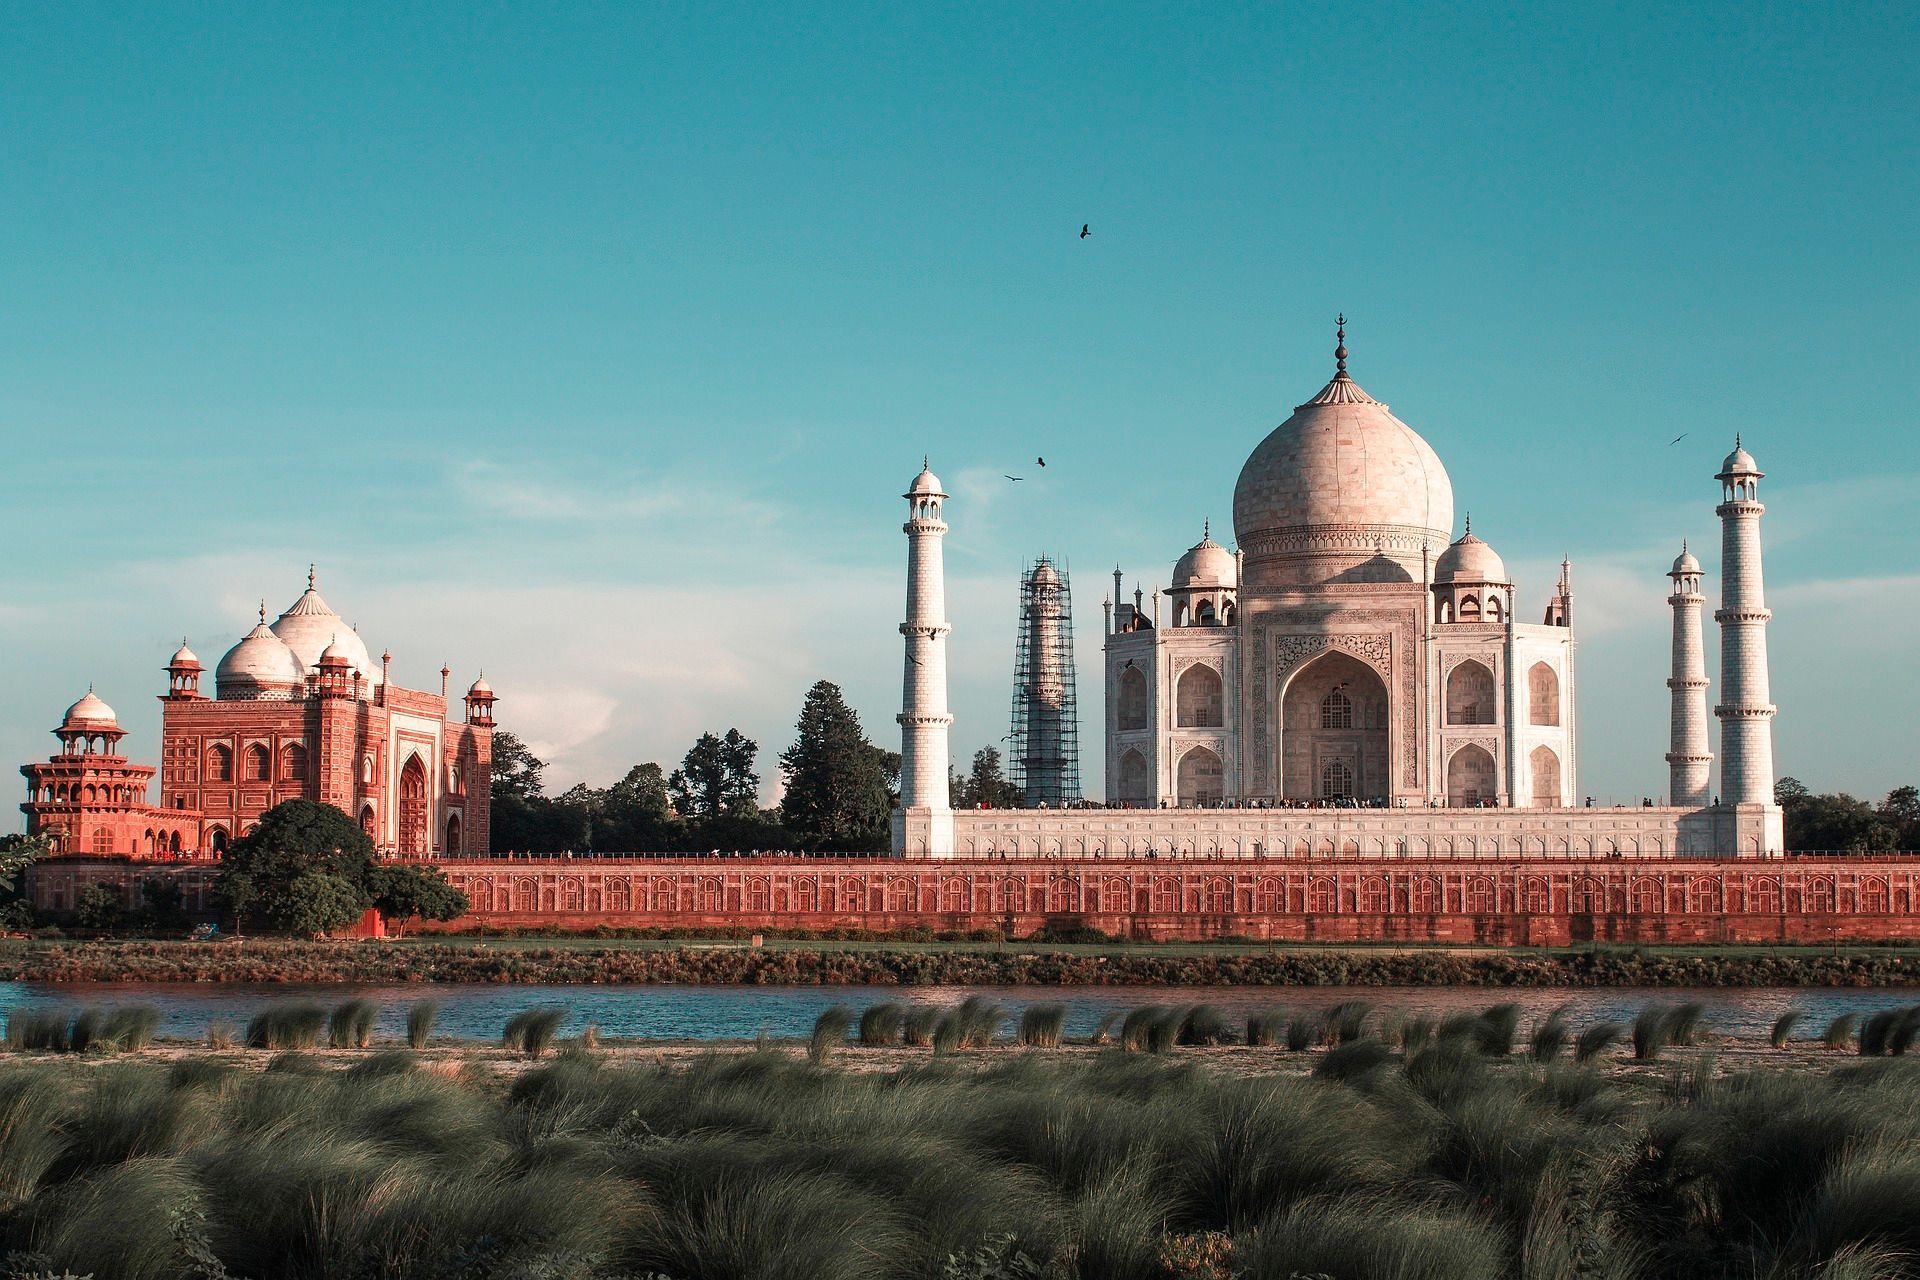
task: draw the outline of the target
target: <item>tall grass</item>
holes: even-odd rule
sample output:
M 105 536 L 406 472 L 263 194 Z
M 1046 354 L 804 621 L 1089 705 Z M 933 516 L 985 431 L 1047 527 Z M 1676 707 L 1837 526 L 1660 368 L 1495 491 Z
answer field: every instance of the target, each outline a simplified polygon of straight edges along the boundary
M 453 1280 L 457 1277 L 792 1277 L 796 1279 L 1195 1280 L 1206 1278 L 1731 1280 L 1911 1276 L 1920 1253 L 1920 1065 L 1882 1055 L 1820 1071 L 1756 1070 L 1715 1077 L 1703 1054 L 1665 1083 L 1645 1073 L 1505 1061 L 1464 1032 L 1431 1040 L 1401 1061 L 1374 1035 L 1348 1040 L 1317 1057 L 1316 1075 L 1233 1074 L 1190 1054 L 1012 1054 L 876 1072 L 810 1064 L 791 1053 L 720 1053 L 656 1065 L 565 1052 L 504 1081 L 490 1070 L 449 1078 L 399 1050 L 362 1057 L 348 1070 L 332 1054 L 292 1053 L 262 1073 L 211 1060 L 0 1060 L 0 1255 L 15 1275 Z M 1136 1010 L 1147 1028 L 1191 1025 L 1192 1008 Z
M 1265 1010 L 1249 1016 L 1246 1023 L 1245 1040 L 1249 1047 L 1275 1047 L 1283 1042 L 1287 1017 L 1281 1010 Z
M 71 1027 L 77 1015 L 68 1010 L 16 1008 L 8 1014 L 6 1026 L 6 1045 L 10 1050 L 20 1051 L 68 1052 L 71 1047 Z
M 1366 1031 L 1366 1023 L 1373 1013 L 1373 1006 L 1371 1002 L 1360 1000 L 1348 1000 L 1337 1003 L 1326 1011 L 1324 1026 L 1326 1043 L 1335 1046 L 1360 1038 Z
M 1063 1034 L 1068 1012 L 1066 1005 L 1058 1003 L 1043 1003 L 1029 1006 L 1022 1011 L 1017 1036 L 1018 1043 L 1024 1046 L 1040 1048 L 1057 1048 L 1063 1041 Z
M 869 1007 L 860 1015 L 857 1033 L 858 1042 L 864 1047 L 895 1047 L 901 1044 L 906 1010 L 897 1002 L 880 1002 Z
M 1791 1009 L 1784 1012 L 1776 1018 L 1772 1025 L 1769 1038 L 1771 1047 L 1778 1050 L 1787 1048 L 1791 1040 L 1792 1032 L 1802 1016 L 1800 1011 Z
M 1591 1025 L 1583 1030 L 1576 1038 L 1574 1057 L 1576 1062 L 1587 1063 L 1617 1043 L 1626 1033 L 1626 1028 L 1619 1023 L 1607 1021 Z
M 513 1015 L 504 1026 L 501 1046 L 531 1059 L 539 1059 L 551 1048 L 568 1013 L 566 1007 L 549 1005 L 530 1008 Z
M 823 1011 L 816 1019 L 808 1043 L 808 1059 L 816 1066 L 827 1065 L 835 1051 L 845 1046 L 849 1032 L 857 1021 L 853 1010 L 845 1005 L 834 1005 Z
M 409 1047 L 417 1051 L 428 1047 L 438 1010 L 438 1003 L 430 999 L 421 999 L 409 1006 L 406 1017 L 406 1036 Z
M 329 1015 L 325 1006 L 309 1001 L 282 1001 L 268 1006 L 248 1021 L 244 1039 L 249 1048 L 276 1050 L 308 1050 L 316 1047 Z
M 1860 1020 L 1859 1013 L 1847 1012 L 1835 1017 L 1829 1022 L 1822 1035 L 1822 1042 L 1827 1049 L 1844 1050 L 1853 1043 L 1856 1029 Z
M 1568 1042 L 1569 1032 L 1567 1007 L 1563 1005 L 1552 1010 L 1536 1024 L 1531 1033 L 1529 1044 L 1529 1055 L 1534 1062 L 1545 1063 L 1556 1061 Z
M 337 1049 L 364 1049 L 370 1046 L 372 1032 L 378 1013 L 377 1006 L 368 1000 L 355 998 L 343 1002 L 335 1007 L 329 1015 L 328 1034 L 330 1046 Z

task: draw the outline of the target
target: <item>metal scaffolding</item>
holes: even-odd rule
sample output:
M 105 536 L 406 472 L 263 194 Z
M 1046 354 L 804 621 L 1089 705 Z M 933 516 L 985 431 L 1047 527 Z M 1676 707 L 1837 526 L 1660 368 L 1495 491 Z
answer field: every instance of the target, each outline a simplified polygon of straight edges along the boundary
M 1027 807 L 1060 807 L 1081 800 L 1071 592 L 1067 570 L 1043 555 L 1023 571 L 1010 738 L 1010 781 L 1020 788 Z

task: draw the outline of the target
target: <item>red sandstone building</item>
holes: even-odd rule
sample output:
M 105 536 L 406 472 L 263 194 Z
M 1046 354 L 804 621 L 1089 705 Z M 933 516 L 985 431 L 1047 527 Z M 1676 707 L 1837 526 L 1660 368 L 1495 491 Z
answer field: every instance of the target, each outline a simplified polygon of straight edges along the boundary
M 123 732 L 112 709 L 91 692 L 71 708 L 56 731 L 61 750 L 48 761 L 26 765 L 28 833 L 49 835 L 61 854 L 149 858 L 216 857 L 276 804 L 296 798 L 329 803 L 356 817 L 380 850 L 394 856 L 423 857 L 488 852 L 493 692 L 482 677 L 465 694 L 465 720 L 450 719 L 444 667 L 440 694 L 402 688 L 390 680 L 391 655 L 384 652 L 376 668 L 359 636 L 321 599 L 310 572 L 306 592 L 272 624 L 261 620 L 217 665 L 212 698 L 200 689 L 205 667 L 184 644 L 168 662 L 157 797 L 151 794 L 155 769 L 117 754 Z

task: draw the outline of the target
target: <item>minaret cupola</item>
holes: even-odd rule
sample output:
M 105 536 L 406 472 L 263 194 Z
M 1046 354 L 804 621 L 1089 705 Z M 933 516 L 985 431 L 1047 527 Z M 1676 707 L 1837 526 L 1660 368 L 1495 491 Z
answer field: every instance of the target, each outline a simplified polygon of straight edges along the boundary
M 1439 623 L 1507 624 L 1512 618 L 1512 585 L 1503 562 L 1491 546 L 1472 533 L 1471 516 L 1467 516 L 1465 534 L 1446 549 L 1434 564 L 1435 621 Z

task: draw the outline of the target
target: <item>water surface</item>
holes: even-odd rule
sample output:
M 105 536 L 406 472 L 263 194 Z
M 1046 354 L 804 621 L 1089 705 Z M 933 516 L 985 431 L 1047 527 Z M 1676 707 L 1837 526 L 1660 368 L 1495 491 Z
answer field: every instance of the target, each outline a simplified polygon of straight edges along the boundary
M 1348 999 L 1366 1000 L 1381 1010 L 1438 1017 L 1511 1001 L 1533 1017 L 1565 1004 L 1577 1026 L 1604 1020 L 1627 1022 L 1648 1003 L 1698 1001 L 1706 1007 L 1705 1026 L 1714 1032 L 1764 1038 L 1778 1014 L 1792 1008 L 1803 1012 L 1802 1035 L 1812 1034 L 1841 1012 L 1865 1013 L 1912 1004 L 1920 996 L 1903 990 L 1836 988 L 1676 988 L 1262 987 L 839 986 L 350 984 L 0 983 L 0 1015 L 15 1009 L 144 1003 L 163 1011 L 163 1038 L 202 1039 L 213 1021 L 239 1025 L 276 1000 L 309 999 L 331 1004 L 358 996 L 381 1006 L 376 1038 L 401 1039 L 408 1005 L 423 998 L 439 1002 L 436 1035 L 475 1040 L 496 1040 L 510 1015 L 534 1005 L 561 1005 L 570 1010 L 562 1034 L 576 1035 L 591 1021 L 608 1037 L 702 1041 L 805 1037 L 819 1013 L 838 1003 L 861 1009 L 882 1000 L 943 1006 L 977 994 L 1003 1004 L 1013 1013 L 1035 1002 L 1066 1003 L 1069 1036 L 1087 1036 L 1106 1015 L 1150 1004 L 1211 1003 L 1237 1019 L 1260 1010 L 1318 1011 Z

